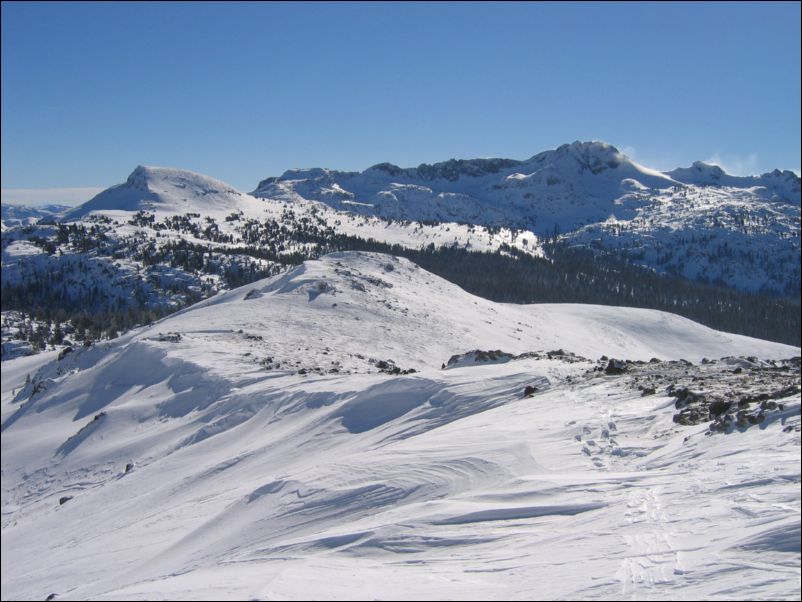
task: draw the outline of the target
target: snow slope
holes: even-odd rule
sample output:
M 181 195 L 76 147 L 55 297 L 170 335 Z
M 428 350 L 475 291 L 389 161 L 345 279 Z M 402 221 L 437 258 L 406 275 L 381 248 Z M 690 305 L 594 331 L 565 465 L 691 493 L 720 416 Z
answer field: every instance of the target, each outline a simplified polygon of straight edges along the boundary
M 109 343 L 78 349 L 40 367 L 25 386 L 23 373 L 37 369 L 29 357 L 3 363 L 2 488 L 2 599 L 38 599 L 57 592 L 59 599 L 311 599 L 754 598 L 795 598 L 799 592 L 800 458 L 798 393 L 782 397 L 783 407 L 757 428 L 706 437 L 706 426 L 679 427 L 672 421 L 673 401 L 664 391 L 644 398 L 630 377 L 613 377 L 594 370 L 600 353 L 637 360 L 751 355 L 768 359 L 798 356 L 800 349 L 718 332 L 666 313 L 613 307 L 497 304 L 474 297 L 403 259 L 367 253 L 338 253 L 307 262 L 288 273 L 216 296 Z M 560 349 L 564 352 L 499 363 L 440 369 L 453 353 L 496 348 L 515 353 Z M 525 385 L 538 388 L 534 396 L 522 397 Z M 394 366 L 414 373 L 388 375 Z
M 603 354 L 645 360 L 655 357 L 698 361 L 703 358 L 746 354 L 769 358 L 789 357 L 795 348 L 737 335 L 721 333 L 675 315 L 653 310 L 567 304 L 514 305 L 496 303 L 468 294 L 455 285 L 421 269 L 408 260 L 370 253 L 347 252 L 330 254 L 318 261 L 309 261 L 274 279 L 257 282 L 203 301 L 159 324 L 159 330 L 182 332 L 183 341 L 169 346 L 174 354 L 186 348 L 188 360 L 201 342 L 222 352 L 204 369 L 216 372 L 229 344 L 236 354 L 240 350 L 242 336 L 251 336 L 253 360 L 268 356 L 283 367 L 293 369 L 329 368 L 335 360 L 342 368 L 364 372 L 365 362 L 351 355 L 356 352 L 380 360 L 393 360 L 400 368 L 436 368 L 454 354 L 477 348 L 500 348 L 514 353 L 561 348 L 593 359 Z M 242 360 L 236 355 L 235 364 L 241 366 Z M 331 360 L 323 353 L 329 348 Z

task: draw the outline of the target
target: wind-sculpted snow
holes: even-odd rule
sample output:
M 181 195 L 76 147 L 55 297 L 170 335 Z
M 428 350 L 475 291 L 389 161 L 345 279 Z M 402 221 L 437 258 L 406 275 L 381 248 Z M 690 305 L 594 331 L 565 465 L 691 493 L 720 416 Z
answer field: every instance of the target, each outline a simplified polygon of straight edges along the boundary
M 400 418 L 414 409 L 429 403 L 432 396 L 440 390 L 438 383 L 418 378 L 399 378 L 389 383 L 383 383 L 379 386 L 370 388 L 362 393 L 358 393 L 354 398 L 344 404 L 341 411 L 342 417 L 342 425 L 352 433 L 362 433 L 379 427 Z
M 669 385 L 686 386 L 698 377 L 713 389 L 719 377 L 769 392 L 773 378 L 798 379 L 798 363 L 774 361 L 799 355 L 798 348 L 712 331 L 687 320 L 656 311 L 580 305 L 504 305 L 474 297 L 403 259 L 368 253 L 335 253 L 276 277 L 221 294 L 115 340 L 54 356 L 3 361 L 2 416 L 2 599 L 148 599 L 397 598 L 414 599 L 600 599 L 795 598 L 799 590 L 800 467 L 800 395 L 784 389 L 762 424 L 715 433 L 708 422 L 678 425 Z M 607 373 L 601 354 L 621 359 L 622 374 Z M 501 350 L 506 361 L 484 361 L 483 349 Z M 472 359 L 442 369 L 452 355 Z M 659 382 L 652 394 L 636 387 Z M 736 356 L 716 364 L 701 359 Z

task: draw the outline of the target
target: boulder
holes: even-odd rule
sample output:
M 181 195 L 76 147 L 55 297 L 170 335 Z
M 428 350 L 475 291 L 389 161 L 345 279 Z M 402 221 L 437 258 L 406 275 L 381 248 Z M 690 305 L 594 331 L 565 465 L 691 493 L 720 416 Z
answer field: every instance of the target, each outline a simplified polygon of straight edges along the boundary
M 712 402 L 709 406 L 709 411 L 711 418 L 719 416 L 725 413 L 730 410 L 732 403 L 727 401 L 720 400 Z
M 692 403 L 700 402 L 704 400 L 704 396 L 702 394 L 694 392 L 686 388 L 671 390 L 668 392 L 676 397 L 675 406 L 676 409 L 680 409 L 686 407 Z
M 626 363 L 624 361 L 613 358 L 611 358 L 608 363 L 604 371 L 608 375 L 619 375 L 625 373 L 627 369 Z
M 698 407 L 691 407 L 683 409 L 680 413 L 674 415 L 673 418 L 674 423 L 686 426 L 695 425 L 706 421 L 708 417 L 707 413 L 703 413 Z

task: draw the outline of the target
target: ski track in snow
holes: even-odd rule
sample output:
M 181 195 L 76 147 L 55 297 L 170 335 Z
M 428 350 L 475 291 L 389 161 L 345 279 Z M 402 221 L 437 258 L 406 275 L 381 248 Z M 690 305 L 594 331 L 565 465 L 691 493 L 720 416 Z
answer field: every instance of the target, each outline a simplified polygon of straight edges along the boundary
M 339 253 L 287 274 L 219 295 L 146 328 L 58 360 L 50 356 L 3 362 L 2 599 L 40 599 L 55 591 L 60 599 L 634 599 L 799 598 L 800 432 L 781 429 L 799 424 L 799 394 L 787 398 L 784 418 L 742 432 L 705 436 L 706 425 L 679 427 L 672 422 L 673 402 L 664 393 L 643 397 L 620 377 L 587 374 L 601 353 L 646 360 L 655 355 L 670 359 L 752 354 L 778 358 L 799 355 L 799 349 L 717 332 L 661 312 L 588 306 L 509 306 L 480 300 L 406 262 L 372 254 Z M 561 347 L 595 361 L 534 358 L 440 369 L 450 355 L 480 348 L 520 353 Z M 419 372 L 405 375 L 380 374 L 371 359 L 388 359 Z M 335 360 L 347 373 L 297 373 Z M 42 388 L 30 398 L 23 382 L 29 371 Z M 282 367 L 270 370 L 256 360 L 269 353 Z M 158 336 L 166 332 L 181 332 L 180 341 Z M 363 291 L 348 285 L 354 278 L 366 284 Z M 525 386 L 539 389 L 525 398 Z

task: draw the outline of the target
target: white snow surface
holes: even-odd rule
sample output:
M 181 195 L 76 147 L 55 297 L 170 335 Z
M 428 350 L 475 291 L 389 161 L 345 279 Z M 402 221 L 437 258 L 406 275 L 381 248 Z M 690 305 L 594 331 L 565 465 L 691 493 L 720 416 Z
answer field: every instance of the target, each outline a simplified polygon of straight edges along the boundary
M 221 294 L 113 341 L 54 357 L 20 358 L 2 363 L 2 599 L 127 599 L 798 599 L 800 590 L 800 433 L 781 430 L 799 424 L 800 396 L 788 397 L 781 417 L 745 431 L 706 437 L 704 425 L 680 428 L 672 422 L 673 400 L 660 394 L 643 398 L 613 377 L 581 378 L 596 362 L 531 359 L 440 369 L 452 354 L 497 348 L 514 354 L 560 348 L 594 360 L 601 354 L 636 360 L 737 356 L 798 357 L 799 348 L 714 331 L 683 318 L 654 310 L 578 305 L 506 305 L 480 299 L 400 258 L 350 251 L 307 262 L 285 274 Z M 402 375 L 378 373 L 378 359 L 418 372 Z M 523 399 L 522 390 L 537 385 L 538 394 Z

